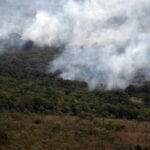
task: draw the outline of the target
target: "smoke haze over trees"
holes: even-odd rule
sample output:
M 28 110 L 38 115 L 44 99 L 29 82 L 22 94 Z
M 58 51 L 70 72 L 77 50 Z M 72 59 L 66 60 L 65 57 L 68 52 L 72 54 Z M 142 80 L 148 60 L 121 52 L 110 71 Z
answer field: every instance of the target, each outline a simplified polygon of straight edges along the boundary
M 126 88 L 139 70 L 142 70 L 146 79 L 149 79 L 150 68 L 149 61 L 150 35 L 149 31 L 150 21 L 149 11 L 150 1 L 148 0 L 142 1 L 144 0 L 135 1 L 137 0 L 109 0 L 105 1 L 101 0 L 77 0 L 79 1 L 71 0 L 58 0 L 60 1 L 52 0 L 34 0 L 30 1 L 16 0 L 2 0 L 0 3 L 0 12 L 1 16 L 0 25 L 0 45 L 1 49 L 12 47 L 21 47 L 24 43 L 26 41 L 30 40 L 40 47 L 45 46 L 58 46 L 65 45 L 65 47 L 60 55 L 50 64 L 49 71 L 54 72 L 58 70 L 62 70 L 60 76 L 65 79 L 86 81 L 91 89 L 98 87 L 102 84 L 106 86 L 107 89 L 118 88 Z

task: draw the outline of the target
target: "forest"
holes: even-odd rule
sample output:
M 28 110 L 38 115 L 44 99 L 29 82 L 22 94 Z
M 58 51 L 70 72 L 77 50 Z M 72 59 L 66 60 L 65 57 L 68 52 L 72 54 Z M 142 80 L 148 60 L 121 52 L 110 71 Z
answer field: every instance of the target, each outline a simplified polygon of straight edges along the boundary
M 0 57 L 0 112 L 32 112 L 49 113 L 68 114 L 73 115 L 90 114 L 103 117 L 113 118 L 136 119 L 149 120 L 150 112 L 150 82 L 145 82 L 138 84 L 132 84 L 124 90 L 117 89 L 113 90 L 103 90 L 97 89 L 93 90 L 89 90 L 87 83 L 78 81 L 74 81 L 64 80 L 59 77 L 59 72 L 53 73 L 53 74 L 48 72 L 49 68 L 49 62 L 55 58 L 59 53 L 59 49 L 54 50 L 52 49 L 45 48 L 45 50 L 35 50 L 11 52 L 7 52 L 3 53 Z

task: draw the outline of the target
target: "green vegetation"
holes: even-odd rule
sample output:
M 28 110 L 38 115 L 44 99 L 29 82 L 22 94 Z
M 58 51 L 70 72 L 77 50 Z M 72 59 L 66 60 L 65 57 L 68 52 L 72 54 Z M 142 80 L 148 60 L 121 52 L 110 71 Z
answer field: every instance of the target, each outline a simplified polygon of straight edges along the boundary
M 48 150 L 48 149 L 55 150 L 59 149 L 62 150 L 85 150 L 83 149 L 92 150 L 106 149 L 114 150 L 121 149 L 145 150 L 150 149 L 150 125 L 148 121 L 150 120 L 150 82 L 146 82 L 142 84 L 135 84 L 131 85 L 125 90 L 118 90 L 104 91 L 96 90 L 90 91 L 86 83 L 84 82 L 64 80 L 58 77 L 58 73 L 52 74 L 48 72 L 50 62 L 61 52 L 57 49 L 47 49 L 43 50 L 33 50 L 13 52 L 6 52 L 0 55 L 0 150 Z
M 58 114 L 64 114 L 84 116 L 85 115 L 92 115 L 104 117 L 115 118 L 137 119 L 146 120 L 150 120 L 150 82 L 147 82 L 140 85 L 132 85 L 128 87 L 124 92 L 123 90 L 101 91 L 97 90 L 89 91 L 86 83 L 84 82 L 63 80 L 63 79 L 57 77 L 57 74 L 48 73 L 49 62 L 55 58 L 61 52 L 57 49 L 47 49 L 43 50 L 33 50 L 14 52 L 13 53 L 7 52 L 0 56 L 0 112 L 24 112 Z

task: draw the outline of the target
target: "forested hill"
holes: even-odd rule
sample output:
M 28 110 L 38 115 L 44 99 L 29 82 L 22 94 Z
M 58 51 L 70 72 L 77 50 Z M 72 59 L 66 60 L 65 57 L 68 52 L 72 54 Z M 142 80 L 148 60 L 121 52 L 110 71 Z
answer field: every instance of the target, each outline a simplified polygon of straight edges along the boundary
M 55 114 L 85 115 L 93 115 L 112 118 L 120 118 L 135 119 L 150 120 L 150 82 L 146 82 L 142 84 L 138 85 L 131 85 L 125 90 L 104 91 L 96 90 L 90 91 L 86 83 L 84 82 L 63 80 L 57 76 L 57 73 L 55 74 L 48 73 L 49 62 L 55 58 L 60 52 L 59 50 L 52 48 L 48 48 L 43 50 L 25 50 L 14 52 L 6 52 L 0 55 L 0 112 L 35 112 Z

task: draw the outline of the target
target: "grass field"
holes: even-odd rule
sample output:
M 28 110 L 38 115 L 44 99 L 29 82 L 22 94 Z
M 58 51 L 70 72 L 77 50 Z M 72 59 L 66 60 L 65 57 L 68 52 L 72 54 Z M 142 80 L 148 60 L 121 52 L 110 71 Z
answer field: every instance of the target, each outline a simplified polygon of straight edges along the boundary
M 134 120 L 131 121 L 118 119 L 109 119 L 99 118 L 92 116 L 84 116 L 79 117 L 75 116 L 55 115 L 30 114 L 23 114 L 17 113 L 9 114 L 1 114 L 0 121 L 0 149 L 3 150 L 86 150 L 130 150 L 128 149 L 135 150 L 146 150 L 150 149 L 150 122 L 142 122 Z

